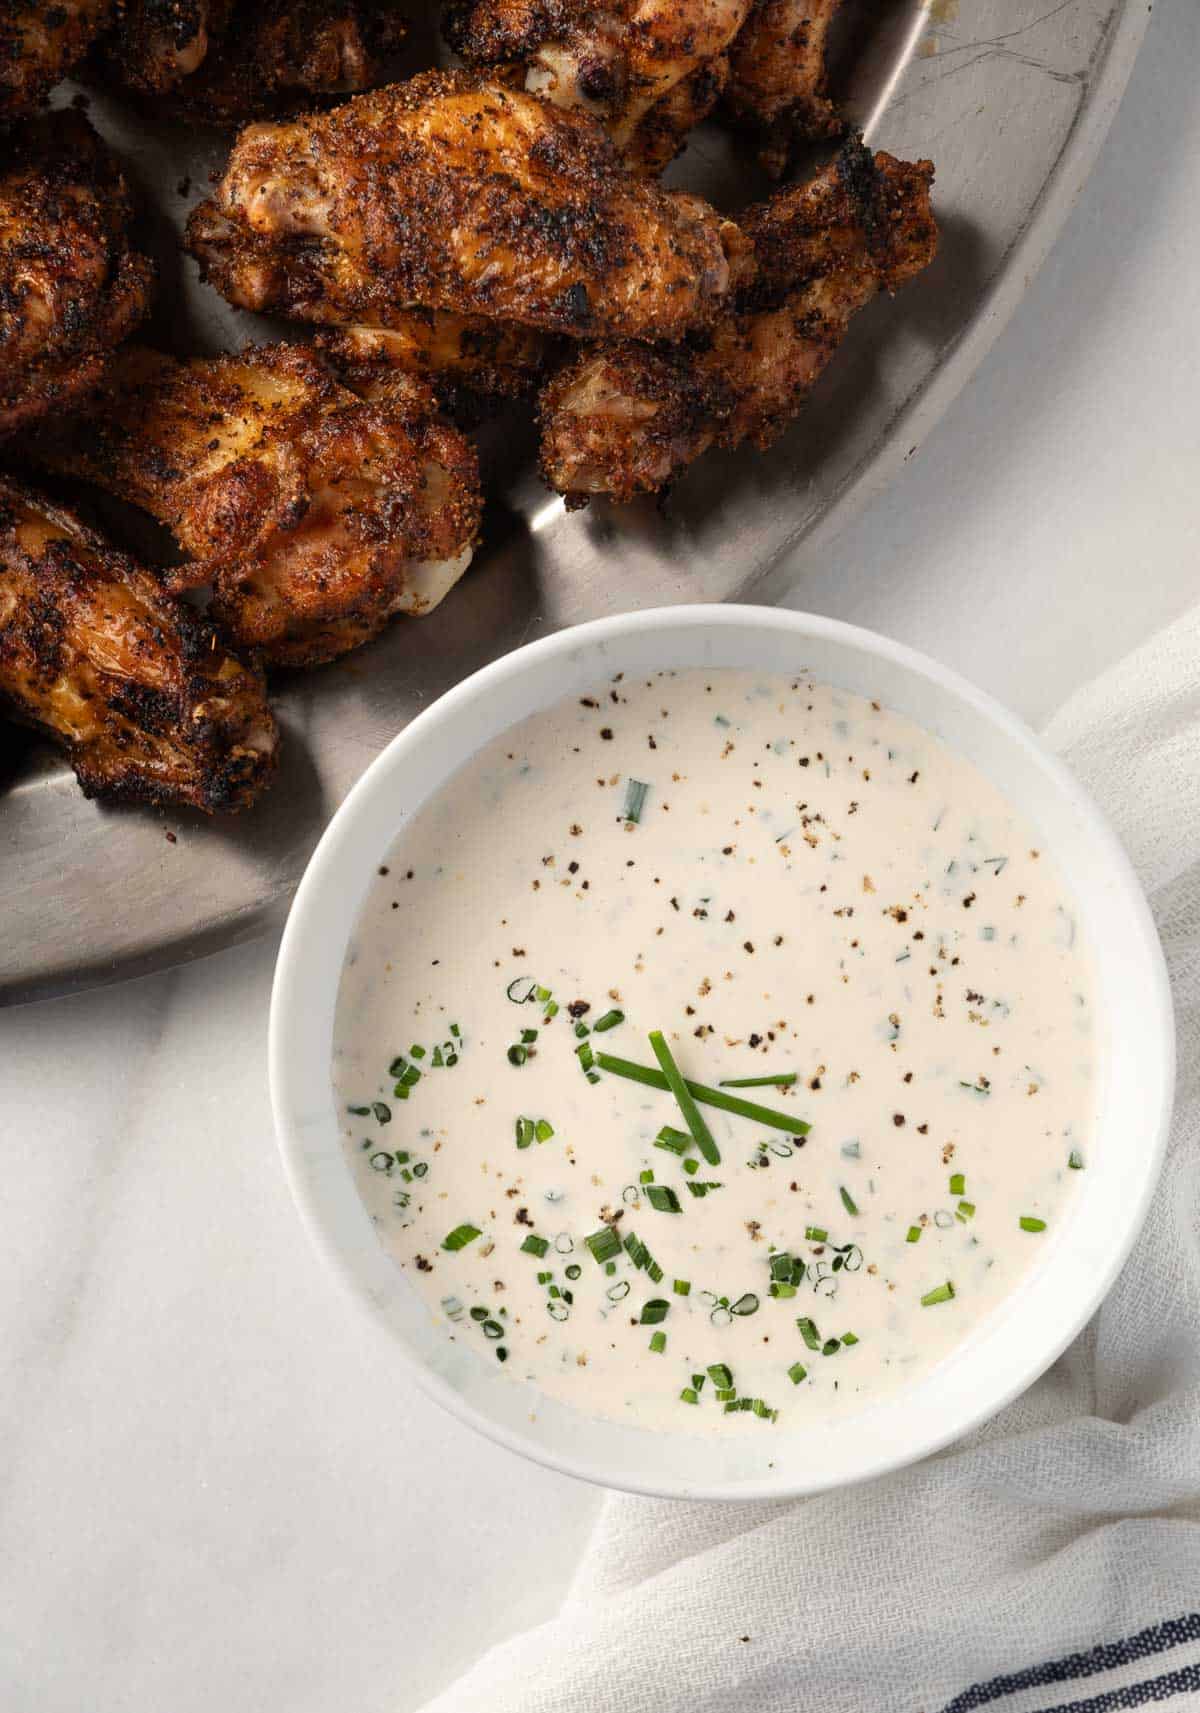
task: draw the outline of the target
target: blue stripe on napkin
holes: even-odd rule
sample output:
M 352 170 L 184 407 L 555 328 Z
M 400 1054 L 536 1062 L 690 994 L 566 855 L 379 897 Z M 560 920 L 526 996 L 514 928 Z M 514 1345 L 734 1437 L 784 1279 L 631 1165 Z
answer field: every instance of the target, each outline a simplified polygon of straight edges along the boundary
M 1116 1670 L 1149 1659 L 1183 1643 L 1200 1641 L 1200 1611 L 1148 1627 L 1131 1637 L 1111 1643 L 1102 1643 L 1091 1649 L 975 1684 L 958 1695 L 945 1708 L 942 1713 L 968 1713 L 1020 1691 L 1045 1687 Z M 1163 1702 L 1180 1693 L 1200 1688 L 1200 1665 L 1191 1665 L 1150 1681 L 1099 1691 L 1093 1698 L 1045 1708 L 1042 1713 L 1105 1713 L 1106 1709 L 1136 1708 L 1148 1702 Z

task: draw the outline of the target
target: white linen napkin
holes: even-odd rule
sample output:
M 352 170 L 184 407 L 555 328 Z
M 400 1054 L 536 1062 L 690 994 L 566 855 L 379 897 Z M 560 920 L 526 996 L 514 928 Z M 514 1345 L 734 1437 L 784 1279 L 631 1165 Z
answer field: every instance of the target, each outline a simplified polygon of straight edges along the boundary
M 1083 1335 L 1032 1389 L 965 1441 L 915 1467 L 850 1490 L 794 1502 L 710 1505 L 610 1496 L 559 1617 L 494 1649 L 427 1710 L 434 1713 L 776 1713 L 961 1713 L 992 1706 L 1004 1713 L 1097 1713 L 1146 1705 L 1200 1706 L 1200 606 L 1066 703 L 1046 734 L 1111 817 L 1148 889 L 1171 969 L 1180 1033 L 1180 1088 L 1167 1161 L 1145 1230 L 1111 1293 Z

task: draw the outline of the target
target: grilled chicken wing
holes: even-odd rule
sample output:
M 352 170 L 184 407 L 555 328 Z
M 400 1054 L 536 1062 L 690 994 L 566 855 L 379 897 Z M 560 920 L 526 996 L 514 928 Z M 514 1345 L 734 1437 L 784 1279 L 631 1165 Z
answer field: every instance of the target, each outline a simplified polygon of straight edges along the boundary
M 229 653 L 213 628 L 188 607 L 167 598 L 155 577 L 107 545 L 71 513 L 0 477 L 0 709 L 47 734 L 66 753 L 87 796 L 195 807 L 208 811 L 242 809 L 260 794 L 274 771 L 279 737 L 260 674 Z
M 927 266 L 936 252 L 937 233 L 928 198 L 933 172 L 930 162 L 905 163 L 883 153 L 873 157 L 856 141 L 812 179 L 745 213 L 741 227 L 753 245 L 759 271 L 702 347 L 655 348 L 624 342 L 582 352 L 550 381 L 540 399 L 542 471 L 548 483 L 578 505 L 599 492 L 619 501 L 660 489 L 711 445 L 734 447 L 747 439 L 765 450 L 794 417 L 841 341 L 854 314 L 881 291 L 893 292 Z
M 236 306 L 326 322 L 387 326 L 390 314 L 418 305 L 584 337 L 676 338 L 711 319 L 729 287 L 731 268 L 722 238 L 735 231 L 701 200 L 633 180 L 623 171 L 610 141 L 595 121 L 466 72 L 430 73 L 355 99 L 330 113 L 283 124 L 251 126 L 241 134 L 215 197 L 192 212 L 187 243 L 210 281 Z
M 761 162 L 775 177 L 784 174 L 796 138 L 838 135 L 846 126 L 828 95 L 826 54 L 829 31 L 843 0 L 758 0 L 730 51 L 730 76 L 727 91 L 728 106 L 736 119 L 761 133 Z
M 4 0 L 0 5 L 0 128 L 34 111 L 51 88 L 68 75 L 106 24 L 112 10 L 112 0 Z
M 525 68 L 524 87 L 562 107 L 585 110 L 603 125 L 630 166 L 645 172 L 658 172 L 677 154 L 690 128 L 713 106 L 724 80 L 723 55 L 746 21 L 750 0 L 617 0 L 602 10 L 578 0 L 471 0 L 451 8 L 444 23 L 448 42 L 469 64 L 482 65 L 519 61 Z
M 88 478 L 166 523 L 192 562 L 171 575 L 174 589 L 213 582 L 212 613 L 237 643 L 259 650 L 273 663 L 294 666 L 326 661 L 375 635 L 394 613 L 424 614 L 441 600 L 470 563 L 481 511 L 476 457 L 462 434 L 436 420 L 432 395 L 417 383 L 368 403 L 340 386 L 320 358 L 300 347 L 274 346 L 185 363 L 142 347 L 124 350 L 91 400 L 84 429 L 38 440 L 32 454 L 50 468 Z
M 98 378 L 109 351 L 141 320 L 148 307 L 152 275 L 149 262 L 130 250 L 127 231 L 131 210 L 124 178 L 94 132 L 81 115 L 71 112 L 42 116 L 9 134 L 0 155 L 0 295 L 0 438 L 66 403 Z
M 321 97 L 343 95 L 369 88 L 381 79 L 386 58 L 397 49 L 408 26 L 395 0 L 188 0 L 122 0 L 116 28 L 106 46 L 106 63 L 116 79 L 141 96 L 171 96 L 170 111 L 217 123 L 231 123 L 254 115 L 287 112 Z

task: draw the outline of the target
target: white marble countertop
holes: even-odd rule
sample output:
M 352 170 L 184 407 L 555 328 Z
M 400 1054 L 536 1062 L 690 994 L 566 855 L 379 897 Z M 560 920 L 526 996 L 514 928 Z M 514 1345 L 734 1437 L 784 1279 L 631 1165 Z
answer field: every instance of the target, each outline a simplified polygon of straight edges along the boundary
M 414 1392 L 324 1274 L 293 1213 L 276 1160 L 264 1078 L 265 1025 L 274 943 L 259 943 L 167 976 L 0 1017 L 0 1112 L 7 1180 L 0 1210 L 0 1698 L 5 1713 L 258 1713 L 402 1712 L 418 1706 L 491 1641 L 553 1610 L 581 1549 L 599 1496 L 479 1441 Z M 1065 235 L 990 359 L 892 490 L 816 562 L 798 562 L 794 604 L 869 624 L 937 654 L 1038 721 L 1074 686 L 1184 608 L 1197 590 L 1200 400 L 1200 10 L 1192 0 L 1163 0 L 1099 167 Z

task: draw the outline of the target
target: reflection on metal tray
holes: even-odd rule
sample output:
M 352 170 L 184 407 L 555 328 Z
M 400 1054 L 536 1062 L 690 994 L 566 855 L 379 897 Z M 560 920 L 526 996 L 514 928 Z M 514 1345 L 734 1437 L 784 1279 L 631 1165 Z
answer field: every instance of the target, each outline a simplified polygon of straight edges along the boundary
M 384 638 L 332 665 L 276 685 L 286 753 L 280 780 L 251 812 L 229 821 L 98 806 L 83 799 L 69 771 L 17 735 L 0 755 L 0 880 L 4 898 L 0 1000 L 18 1001 L 163 967 L 249 936 L 281 914 L 327 818 L 373 756 L 423 706 L 478 666 L 549 630 L 619 610 L 689 600 L 770 599 L 803 574 L 805 558 L 885 482 L 953 398 L 1007 318 L 1077 195 L 1114 111 L 1145 28 L 1147 6 L 1127 0 L 874 0 L 871 26 L 854 45 L 847 88 L 850 107 L 873 145 L 936 162 L 935 202 L 944 237 L 938 263 L 904 295 L 866 310 L 796 426 L 769 454 L 710 455 L 680 483 L 665 512 L 648 505 L 570 514 L 535 479 L 531 435 L 508 422 L 482 436 L 488 503 L 484 545 L 467 577 L 429 620 L 396 623 Z M 218 349 L 275 332 L 201 288 L 174 238 L 228 148 L 220 136 L 185 137 L 95 99 L 92 116 L 122 153 L 144 193 L 161 268 L 161 298 L 150 336 L 181 349 Z M 729 211 L 763 193 L 746 153 L 712 125 L 697 134 L 669 181 L 703 192 Z

